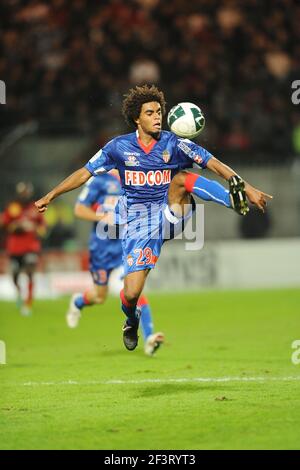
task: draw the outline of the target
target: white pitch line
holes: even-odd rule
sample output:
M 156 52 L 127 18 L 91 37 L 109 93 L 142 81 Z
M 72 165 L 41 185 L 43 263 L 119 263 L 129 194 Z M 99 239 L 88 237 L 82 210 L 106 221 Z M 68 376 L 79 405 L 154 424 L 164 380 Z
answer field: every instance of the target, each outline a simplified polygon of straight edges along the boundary
M 300 376 L 292 376 L 288 377 L 215 377 L 181 378 L 151 379 L 129 380 L 124 380 L 84 381 L 71 380 L 54 382 L 27 382 L 20 384 L 23 386 L 27 386 L 31 387 L 38 386 L 51 386 L 74 385 L 88 386 L 91 385 L 124 385 L 155 384 L 178 383 L 216 383 L 239 382 L 256 382 L 260 383 L 265 382 L 285 382 L 300 381 Z

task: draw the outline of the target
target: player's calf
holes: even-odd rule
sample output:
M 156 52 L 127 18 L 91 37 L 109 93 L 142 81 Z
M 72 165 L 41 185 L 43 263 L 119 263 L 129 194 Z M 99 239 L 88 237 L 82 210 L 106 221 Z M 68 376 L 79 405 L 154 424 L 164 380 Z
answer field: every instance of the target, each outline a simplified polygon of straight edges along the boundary
M 206 201 L 212 201 L 216 203 L 235 210 L 239 215 L 246 215 L 249 210 L 245 190 L 245 182 L 237 175 L 233 175 L 229 180 L 229 191 L 216 181 L 208 179 L 193 173 L 187 173 L 184 182 L 184 186 L 187 193 L 192 193 Z

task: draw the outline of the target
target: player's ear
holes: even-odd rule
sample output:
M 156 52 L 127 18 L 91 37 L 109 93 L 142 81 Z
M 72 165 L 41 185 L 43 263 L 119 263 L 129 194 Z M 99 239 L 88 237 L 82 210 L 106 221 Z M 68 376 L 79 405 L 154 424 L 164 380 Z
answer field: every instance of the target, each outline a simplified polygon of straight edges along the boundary
M 139 124 L 139 118 L 135 119 L 134 118 L 134 122 L 136 125 L 137 127 Z

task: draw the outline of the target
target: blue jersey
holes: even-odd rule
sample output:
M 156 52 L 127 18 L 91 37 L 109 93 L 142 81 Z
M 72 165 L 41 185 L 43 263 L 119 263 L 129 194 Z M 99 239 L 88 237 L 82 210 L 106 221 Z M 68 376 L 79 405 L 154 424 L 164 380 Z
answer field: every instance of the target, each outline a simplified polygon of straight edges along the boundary
M 81 192 L 78 198 L 77 202 L 92 208 L 96 212 L 101 212 L 114 211 L 117 203 L 122 192 L 121 183 L 117 177 L 109 174 L 103 174 L 90 179 Z M 117 238 L 109 238 L 103 239 L 103 234 L 100 239 L 97 233 L 98 222 L 94 222 L 89 241 L 89 246 L 91 267 L 91 271 L 96 271 L 101 269 L 110 270 L 122 264 L 122 242 Z
M 181 170 L 191 168 L 195 162 L 202 168 L 206 167 L 207 163 L 212 156 L 207 150 L 187 139 L 183 139 L 168 131 L 162 131 L 158 141 L 154 140 L 147 146 L 142 143 L 137 132 L 119 136 L 109 142 L 95 154 L 87 164 L 86 168 L 92 175 L 100 175 L 114 168 L 119 170 L 124 194 L 120 199 L 116 212 L 116 223 L 123 224 L 126 228 L 123 233 L 123 256 L 125 275 L 135 271 L 154 268 L 160 254 L 165 238 L 166 230 L 171 222 L 170 231 L 173 235 L 174 223 L 166 215 L 169 187 L 173 177 Z M 177 223 L 177 227 L 183 227 L 182 223 Z
M 161 205 L 166 199 L 171 180 L 180 170 L 190 168 L 196 163 L 202 168 L 206 167 L 208 161 L 212 156 L 207 150 L 187 139 L 180 138 L 173 133 L 163 130 L 158 141 L 154 140 L 146 147 L 140 140 L 137 132 L 119 136 L 109 142 L 92 157 L 85 167 L 92 175 L 99 175 L 117 167 L 119 171 L 127 207 L 136 204 L 148 205 L 153 203 Z

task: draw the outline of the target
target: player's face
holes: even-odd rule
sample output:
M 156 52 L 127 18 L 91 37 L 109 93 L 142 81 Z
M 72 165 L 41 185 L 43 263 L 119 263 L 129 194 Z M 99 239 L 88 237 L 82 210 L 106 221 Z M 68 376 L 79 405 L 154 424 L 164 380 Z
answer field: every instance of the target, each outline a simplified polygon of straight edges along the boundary
M 149 135 L 155 136 L 159 135 L 162 125 L 162 118 L 161 107 L 158 102 L 151 102 L 142 104 L 141 112 L 136 122 L 146 134 L 151 134 Z

